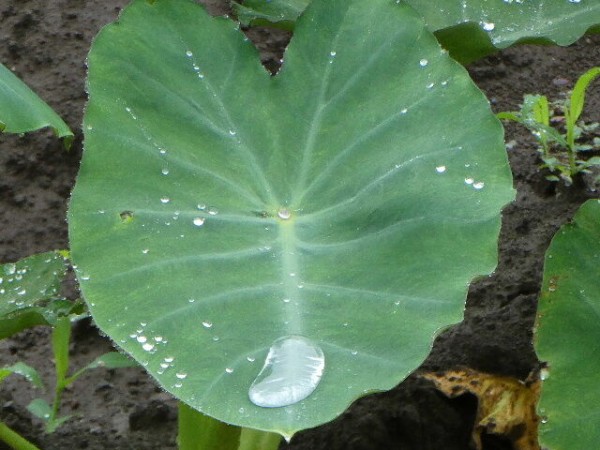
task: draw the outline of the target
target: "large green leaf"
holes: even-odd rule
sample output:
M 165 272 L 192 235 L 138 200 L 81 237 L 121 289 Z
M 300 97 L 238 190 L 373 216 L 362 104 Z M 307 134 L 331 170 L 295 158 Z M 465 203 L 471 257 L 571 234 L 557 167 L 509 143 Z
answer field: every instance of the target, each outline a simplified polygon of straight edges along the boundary
M 463 62 L 469 62 L 500 49 L 506 48 L 518 42 L 525 43 L 554 43 L 560 45 L 567 45 L 573 43 L 587 31 L 600 24 L 600 2 L 587 0 L 446 0 L 442 1 L 420 0 L 406 0 L 406 2 L 420 12 L 430 30 L 435 32 L 442 45 L 448 49 L 452 56 Z M 272 23 L 289 29 L 311 0 L 245 0 L 242 5 L 236 5 L 236 11 L 241 22 L 258 24 Z
M 209 17 L 202 8 L 188 1 L 137 1 L 125 10 L 118 22 L 103 29 L 89 54 L 89 101 L 84 122 L 86 132 L 84 158 L 69 210 L 72 258 L 78 266 L 82 292 L 98 325 L 152 374 L 166 390 L 204 413 L 233 424 L 287 434 L 331 420 L 361 394 L 393 387 L 423 361 L 437 329 L 460 320 L 469 280 L 494 269 L 500 208 L 514 197 L 501 126 L 463 68 L 447 56 L 410 7 L 390 1 L 326 0 L 316 2 L 299 22 L 280 73 L 272 78 L 260 64 L 257 52 L 231 20 Z M 276 368 L 261 370 L 267 355 Z
M 4 65 L 0 64 L 0 131 L 15 133 L 23 133 L 51 126 L 57 136 L 66 138 L 65 143 L 68 147 L 74 135 L 61 118 L 41 99 L 26 85 L 9 70 Z
M 540 300 L 536 337 L 536 349 L 540 359 L 548 363 L 548 368 L 542 371 L 543 386 L 538 410 L 541 417 L 540 438 L 542 445 L 554 450 L 584 450 L 596 448 L 600 439 L 598 420 L 600 413 L 600 388 L 598 384 L 600 369 L 600 204 L 600 200 L 589 200 L 578 211 L 572 223 L 564 226 L 554 238 L 546 255 L 542 293 Z

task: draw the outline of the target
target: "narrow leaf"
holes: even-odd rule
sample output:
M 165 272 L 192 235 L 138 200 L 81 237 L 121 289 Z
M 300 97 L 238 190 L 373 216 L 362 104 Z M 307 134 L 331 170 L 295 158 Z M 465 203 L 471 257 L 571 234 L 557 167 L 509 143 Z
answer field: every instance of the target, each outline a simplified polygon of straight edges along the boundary
M 61 118 L 26 85 L 9 70 L 4 65 L 0 64 L 0 121 L 4 132 L 15 133 L 21 133 L 51 126 L 57 136 L 65 139 L 65 144 L 68 148 L 73 138 L 73 134 Z
M 0 382 L 10 374 L 18 374 L 26 378 L 34 387 L 43 389 L 44 385 L 42 380 L 37 370 L 30 366 L 22 362 L 18 362 L 10 366 L 2 368 L 0 368 Z
M 581 76 L 576 83 L 570 98 L 570 118 L 572 123 L 576 123 L 580 116 L 583 110 L 585 101 L 585 93 L 588 86 L 594 79 L 600 75 L 600 67 L 595 67 L 590 69 Z

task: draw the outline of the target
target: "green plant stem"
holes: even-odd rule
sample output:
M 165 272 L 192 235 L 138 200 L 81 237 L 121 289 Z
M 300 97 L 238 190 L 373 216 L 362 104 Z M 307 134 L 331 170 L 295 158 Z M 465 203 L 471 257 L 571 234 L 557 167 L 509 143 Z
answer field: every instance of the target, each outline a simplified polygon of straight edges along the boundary
M 578 171 L 575 156 L 576 158 L 575 139 L 574 137 L 575 133 L 575 123 L 574 118 L 572 112 L 567 106 L 564 110 L 566 129 L 566 133 L 567 149 L 569 161 L 570 175 L 571 177 L 575 175 Z
M 39 448 L 27 440 L 4 423 L 0 421 L 0 440 L 4 441 L 7 444 L 12 448 L 16 450 L 40 450 Z
M 71 324 L 69 316 L 59 318 L 53 330 L 52 339 L 52 344 L 55 362 L 56 378 L 55 392 L 52 407 L 51 415 L 47 422 L 46 426 L 47 430 L 54 430 L 54 423 L 57 419 L 61 403 L 62 393 L 68 385 L 67 375 L 69 364 L 69 345 L 71 329 Z
M 277 450 L 281 442 L 282 438 L 279 434 L 273 433 L 247 428 L 243 428 L 240 440 L 240 445 L 238 450 Z
M 182 402 L 179 402 L 178 417 L 179 430 L 178 437 L 179 450 L 238 450 L 240 439 L 241 428 L 224 423 L 212 418 L 197 411 Z

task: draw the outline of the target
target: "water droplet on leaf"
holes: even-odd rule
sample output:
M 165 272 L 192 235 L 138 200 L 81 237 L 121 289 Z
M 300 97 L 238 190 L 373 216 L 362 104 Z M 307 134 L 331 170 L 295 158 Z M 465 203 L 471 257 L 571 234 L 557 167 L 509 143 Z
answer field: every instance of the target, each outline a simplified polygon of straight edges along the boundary
M 278 217 L 281 219 L 286 220 L 290 218 L 291 217 L 291 213 L 288 209 L 284 208 L 283 208 L 278 211 Z
M 314 392 L 320 381 L 324 370 L 325 362 L 323 351 L 313 342 L 301 336 L 288 336 L 275 341 L 269 350 L 264 365 L 249 389 L 249 399 L 258 406 L 271 408 L 292 405 L 306 398 Z

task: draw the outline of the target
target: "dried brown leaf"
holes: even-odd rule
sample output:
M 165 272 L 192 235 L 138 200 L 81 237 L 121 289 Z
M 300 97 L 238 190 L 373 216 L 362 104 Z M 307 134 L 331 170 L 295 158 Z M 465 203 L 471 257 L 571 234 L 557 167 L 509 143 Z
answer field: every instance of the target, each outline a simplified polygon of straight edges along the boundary
M 475 424 L 472 434 L 473 444 L 477 450 L 482 450 L 481 438 L 483 433 L 501 435 L 509 439 L 513 444 L 515 450 L 540 450 L 538 442 L 538 430 L 539 418 L 536 413 L 536 406 L 538 401 L 540 383 L 537 373 L 532 374 L 525 382 L 514 378 L 483 373 L 467 368 L 442 372 L 421 374 L 422 377 L 433 382 L 440 391 L 451 398 L 470 393 L 478 397 L 478 406 Z

